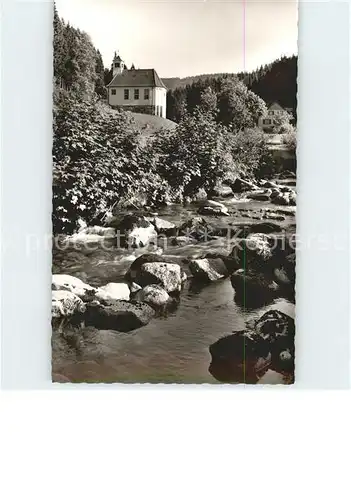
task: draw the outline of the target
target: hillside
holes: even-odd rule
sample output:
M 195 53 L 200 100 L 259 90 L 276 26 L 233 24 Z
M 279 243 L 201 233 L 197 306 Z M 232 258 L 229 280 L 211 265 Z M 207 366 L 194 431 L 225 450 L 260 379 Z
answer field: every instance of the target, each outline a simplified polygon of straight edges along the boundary
M 142 132 L 144 136 L 150 136 L 157 132 L 161 130 L 172 130 L 178 127 L 176 123 L 168 119 L 153 115 L 144 114 L 140 113 L 126 112 L 130 115 L 137 126 Z
M 284 107 L 293 109 L 294 114 L 296 113 L 297 99 L 297 56 L 283 57 L 269 64 L 262 66 L 255 71 L 244 73 L 224 73 L 206 74 L 181 78 L 162 78 L 169 91 L 173 91 L 176 89 L 184 89 L 188 86 L 192 87 L 197 83 L 209 80 L 214 80 L 225 77 L 236 76 L 246 84 L 248 88 L 260 97 L 267 103 L 274 101 L 278 102 Z M 187 93 L 192 91 L 188 88 Z
M 166 86 L 168 90 L 172 90 L 176 88 L 183 87 L 190 85 L 198 81 L 204 80 L 224 77 L 225 76 L 235 76 L 235 73 L 214 73 L 212 74 L 203 74 L 194 76 L 190 76 L 182 78 L 175 77 L 171 78 L 162 78 L 162 80 Z

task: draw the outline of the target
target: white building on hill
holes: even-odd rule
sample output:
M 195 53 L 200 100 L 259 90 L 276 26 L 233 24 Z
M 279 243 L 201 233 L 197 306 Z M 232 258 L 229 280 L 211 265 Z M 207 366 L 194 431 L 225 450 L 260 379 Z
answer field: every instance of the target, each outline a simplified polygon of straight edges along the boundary
M 166 118 L 166 97 L 167 91 L 166 87 L 158 75 L 155 69 L 135 69 L 133 65 L 129 71 L 123 60 L 115 53 L 112 66 L 113 70 L 113 77 L 111 82 L 107 85 L 109 105 L 114 108 L 122 108 L 126 110 L 160 116 Z

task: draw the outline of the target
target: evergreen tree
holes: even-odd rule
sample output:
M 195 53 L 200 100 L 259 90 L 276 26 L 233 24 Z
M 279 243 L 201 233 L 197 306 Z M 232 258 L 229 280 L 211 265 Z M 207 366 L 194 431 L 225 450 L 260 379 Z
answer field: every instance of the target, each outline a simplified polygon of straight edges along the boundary
M 105 74 L 104 76 L 105 71 L 103 63 L 102 56 L 99 50 L 97 50 L 96 53 L 96 63 L 95 70 L 96 74 L 95 87 L 95 93 L 100 96 L 104 98 L 106 97 L 106 91 L 104 79 Z
M 64 71 L 67 54 L 67 49 L 66 40 L 64 35 L 65 27 L 64 22 L 60 18 L 57 11 L 56 5 L 54 3 L 53 30 L 53 62 L 54 78 L 55 84 L 60 87 L 64 87 Z

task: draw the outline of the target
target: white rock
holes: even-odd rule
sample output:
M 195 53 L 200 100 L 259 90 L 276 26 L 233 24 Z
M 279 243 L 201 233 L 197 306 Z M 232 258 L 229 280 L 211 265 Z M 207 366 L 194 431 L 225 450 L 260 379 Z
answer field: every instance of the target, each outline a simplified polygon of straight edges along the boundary
M 85 305 L 81 299 L 76 295 L 69 291 L 65 290 L 57 290 L 52 292 L 52 317 L 57 318 L 71 316 L 76 313 L 85 313 Z
M 182 285 L 182 271 L 179 265 L 175 264 L 159 262 L 153 262 L 151 263 L 146 263 L 142 265 L 138 278 L 139 284 L 145 285 L 150 284 L 159 284 L 169 293 L 181 291 Z
M 137 293 L 135 299 L 141 302 L 144 302 L 152 306 L 160 307 L 166 304 L 171 300 L 169 295 L 166 290 L 164 290 L 161 286 L 157 285 L 148 285 Z
M 130 291 L 129 287 L 127 283 L 110 283 L 106 285 L 97 289 L 95 296 L 97 300 L 105 301 L 112 300 L 130 300 Z
M 159 217 L 149 218 L 150 221 L 154 226 L 157 232 L 160 232 L 170 230 L 175 228 L 176 227 L 174 223 L 168 221 L 160 218 Z
M 127 242 L 129 246 L 136 247 L 145 247 L 153 239 L 157 244 L 157 233 L 153 225 L 148 226 L 150 227 L 136 227 L 128 234 L 128 238 Z
M 115 228 L 110 227 L 92 226 L 91 226 L 81 229 L 78 234 L 83 235 L 81 234 L 91 235 L 95 235 L 112 238 L 116 236 L 116 232 Z
M 58 274 L 52 275 L 52 290 L 57 290 L 55 291 L 63 290 L 72 292 L 83 300 L 93 295 L 96 289 L 85 283 L 78 278 L 68 275 Z

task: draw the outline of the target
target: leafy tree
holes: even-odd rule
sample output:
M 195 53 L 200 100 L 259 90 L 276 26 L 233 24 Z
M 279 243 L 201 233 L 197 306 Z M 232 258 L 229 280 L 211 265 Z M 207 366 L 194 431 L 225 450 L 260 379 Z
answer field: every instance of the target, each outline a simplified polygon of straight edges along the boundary
M 292 126 L 290 124 L 290 129 L 285 132 L 283 136 L 283 142 L 287 147 L 289 151 L 296 152 L 297 140 L 296 133 L 296 129 Z
M 172 189 L 186 196 L 193 196 L 201 188 L 211 191 L 219 178 L 223 175 L 231 161 L 231 157 L 227 147 L 226 132 L 224 128 L 215 121 L 211 113 L 204 113 L 200 109 L 196 109 L 193 115 L 188 114 L 183 118 L 175 130 L 160 135 L 155 145 L 159 160 L 158 170 L 161 176 L 166 179 Z
M 122 113 L 111 114 L 99 108 L 97 104 L 79 101 L 70 95 L 64 97 L 59 107 L 54 110 L 53 175 L 53 224 L 55 232 L 70 232 L 77 228 L 78 218 L 91 222 L 122 197 L 127 195 L 139 179 L 134 175 L 137 169 L 136 156 L 138 149 L 138 134 L 133 127 L 126 114 Z
M 247 89 L 247 88 L 242 82 L 237 79 L 227 79 L 223 81 L 221 90 L 218 99 L 218 105 L 219 111 L 218 116 L 218 120 L 225 125 L 230 127 L 234 131 L 242 130 L 256 126 L 259 116 L 266 113 L 266 107 L 264 101 Z
M 263 131 L 258 128 L 254 128 L 241 131 L 234 134 L 229 134 L 227 138 L 233 160 L 233 162 L 225 175 L 229 178 L 240 176 L 253 179 L 268 176 L 275 172 L 275 162 L 272 154 L 267 144 L 267 138 Z
M 212 114 L 215 116 L 217 113 L 217 95 L 210 86 L 206 88 L 206 89 L 202 91 L 200 98 L 200 106 L 202 110 L 206 113 L 207 112 Z
M 273 133 L 280 134 L 291 131 L 291 126 L 290 122 L 293 118 L 292 115 L 287 112 L 288 111 L 283 110 L 279 114 L 275 114 L 273 118 L 273 127 L 272 131 Z

